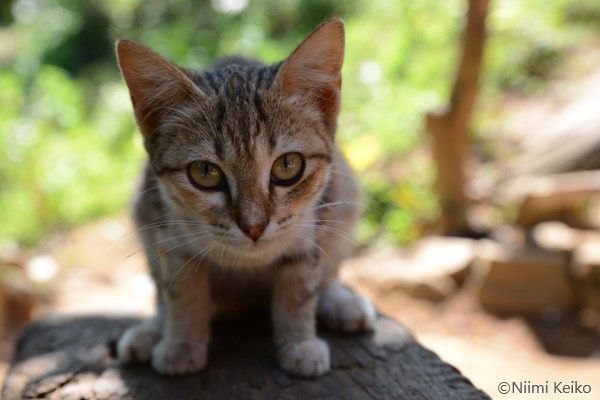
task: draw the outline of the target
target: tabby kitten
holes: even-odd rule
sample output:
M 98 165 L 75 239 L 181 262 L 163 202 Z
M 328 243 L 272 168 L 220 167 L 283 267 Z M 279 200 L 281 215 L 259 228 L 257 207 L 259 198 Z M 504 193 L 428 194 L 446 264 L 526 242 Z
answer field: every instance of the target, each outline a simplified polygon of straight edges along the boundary
M 210 336 L 210 317 L 217 308 L 263 300 L 270 302 L 279 366 L 289 373 L 302 376 L 319 376 L 330 370 L 329 346 L 315 335 L 316 315 L 329 327 L 348 332 L 371 330 L 375 314 L 369 302 L 341 285 L 337 279 L 338 264 L 352 251 L 350 237 L 359 214 L 357 186 L 348 165 L 334 143 L 340 100 L 342 62 L 344 54 L 344 29 L 342 20 L 331 20 L 318 27 L 285 61 L 272 65 L 237 57 L 221 60 L 210 72 L 182 69 L 135 42 L 120 39 L 116 45 L 119 66 L 130 92 L 137 121 L 149 158 L 134 208 L 134 218 L 158 290 L 157 315 L 126 331 L 118 344 L 118 357 L 125 362 L 150 362 L 157 371 L 166 374 L 192 373 L 205 367 Z

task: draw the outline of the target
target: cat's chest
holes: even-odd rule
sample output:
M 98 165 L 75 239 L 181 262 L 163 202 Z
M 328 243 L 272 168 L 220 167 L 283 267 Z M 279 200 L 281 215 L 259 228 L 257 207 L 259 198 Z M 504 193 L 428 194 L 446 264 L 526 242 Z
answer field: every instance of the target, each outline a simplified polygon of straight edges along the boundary
M 257 308 L 264 308 L 270 301 L 273 283 L 273 267 L 267 267 L 259 269 L 247 270 L 243 270 L 225 269 L 213 266 L 211 269 L 210 279 L 211 297 L 219 312 L 239 311 L 240 309 Z

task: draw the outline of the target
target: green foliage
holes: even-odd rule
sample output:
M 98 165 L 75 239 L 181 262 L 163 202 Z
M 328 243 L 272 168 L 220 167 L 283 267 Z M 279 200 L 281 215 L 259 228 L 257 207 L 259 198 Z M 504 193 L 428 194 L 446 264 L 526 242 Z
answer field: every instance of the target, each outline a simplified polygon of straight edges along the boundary
M 347 21 L 347 57 L 344 69 L 344 106 L 340 121 L 339 140 L 364 183 L 368 209 L 359 234 L 363 242 L 382 236 L 394 242 L 409 242 L 421 233 L 421 222 L 433 217 L 437 211 L 431 187 L 433 172 L 427 156 L 413 156 L 424 144 L 422 113 L 446 102 L 451 85 L 466 2 L 461 0 L 381 1 L 288 0 L 224 1 L 102 0 L 91 2 L 72 0 L 10 0 L 0 4 L 0 192 L 0 237 L 33 244 L 48 232 L 121 210 L 134 189 L 137 171 L 144 155 L 134 123 L 127 91 L 119 77 L 112 50 L 112 39 L 119 37 L 135 38 L 183 66 L 205 67 L 220 55 L 238 53 L 255 56 L 271 62 L 282 60 L 299 40 L 329 15 L 342 15 Z M 598 28 L 597 0 L 524 0 L 492 2 L 493 12 L 490 18 L 490 36 L 483 92 L 491 96 L 505 89 L 527 93 L 549 76 L 566 47 Z M 227 5 L 243 5 L 239 12 L 226 12 Z

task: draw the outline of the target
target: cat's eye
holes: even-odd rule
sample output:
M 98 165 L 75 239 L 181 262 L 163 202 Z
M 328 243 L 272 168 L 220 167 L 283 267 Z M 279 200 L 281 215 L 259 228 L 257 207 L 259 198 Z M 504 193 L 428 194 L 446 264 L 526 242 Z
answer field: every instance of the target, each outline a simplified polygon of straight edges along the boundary
M 195 161 L 187 165 L 187 170 L 189 181 L 195 186 L 201 189 L 208 190 L 216 190 L 225 188 L 226 182 L 224 174 L 218 166 L 212 163 L 205 161 Z
M 304 159 L 299 153 L 287 153 L 278 158 L 274 163 L 271 170 L 271 180 L 274 184 L 288 186 L 297 182 L 301 177 L 304 171 L 305 164 Z

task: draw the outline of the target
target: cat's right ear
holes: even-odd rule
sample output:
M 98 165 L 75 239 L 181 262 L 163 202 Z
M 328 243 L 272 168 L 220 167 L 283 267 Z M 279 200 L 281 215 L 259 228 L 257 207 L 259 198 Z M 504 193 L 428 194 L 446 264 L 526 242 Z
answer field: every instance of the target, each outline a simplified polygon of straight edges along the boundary
M 145 139 L 149 138 L 161 122 L 168 110 L 186 101 L 203 95 L 201 91 L 192 81 L 185 72 L 149 49 L 131 40 L 124 39 L 116 41 L 116 53 L 119 66 L 128 87 L 138 125 Z

